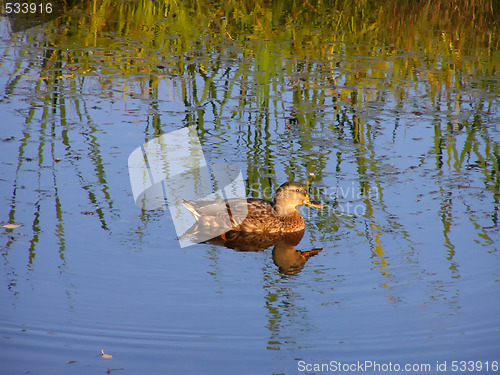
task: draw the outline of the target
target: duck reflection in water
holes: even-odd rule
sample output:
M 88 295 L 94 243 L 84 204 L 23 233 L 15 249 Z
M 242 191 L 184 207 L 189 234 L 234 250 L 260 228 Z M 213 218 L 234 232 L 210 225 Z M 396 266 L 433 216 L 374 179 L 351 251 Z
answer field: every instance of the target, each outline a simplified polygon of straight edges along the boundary
M 191 212 L 197 221 L 181 238 L 189 238 L 198 243 L 209 243 L 223 246 L 240 251 L 261 251 L 273 245 L 273 260 L 282 273 L 289 274 L 299 273 L 309 258 L 322 250 L 316 249 L 304 252 L 294 249 L 303 237 L 305 225 L 303 217 L 297 209 L 297 205 L 307 205 L 318 208 L 323 208 L 321 204 L 312 200 L 306 190 L 305 186 L 297 182 L 286 182 L 277 189 L 273 202 L 261 199 L 252 198 L 246 199 L 233 199 L 214 201 L 180 201 Z M 211 238 L 203 241 L 197 241 L 196 238 Z
M 309 258 L 321 252 L 322 248 L 305 251 L 300 251 L 295 248 L 303 238 L 304 230 L 296 232 L 282 234 L 244 233 L 246 232 L 230 231 L 222 235 L 206 241 L 203 243 L 208 243 L 226 247 L 237 251 L 254 252 L 264 250 L 274 245 L 272 252 L 272 256 L 274 263 L 278 268 L 281 273 L 288 275 L 297 274 L 302 270 Z

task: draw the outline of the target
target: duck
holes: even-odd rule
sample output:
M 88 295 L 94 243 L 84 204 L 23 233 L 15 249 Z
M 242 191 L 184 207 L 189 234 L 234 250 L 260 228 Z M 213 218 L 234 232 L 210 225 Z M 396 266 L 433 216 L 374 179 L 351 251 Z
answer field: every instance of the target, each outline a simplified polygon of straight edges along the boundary
M 181 200 L 180 203 L 197 219 L 197 224 L 207 228 L 219 228 L 222 233 L 229 230 L 250 233 L 290 233 L 304 230 L 305 226 L 304 219 L 296 207 L 300 205 L 305 205 L 317 208 L 324 208 L 321 204 L 311 199 L 304 185 L 298 182 L 292 181 L 283 184 L 276 190 L 273 201 L 256 198 L 236 198 L 214 201 L 189 201 Z

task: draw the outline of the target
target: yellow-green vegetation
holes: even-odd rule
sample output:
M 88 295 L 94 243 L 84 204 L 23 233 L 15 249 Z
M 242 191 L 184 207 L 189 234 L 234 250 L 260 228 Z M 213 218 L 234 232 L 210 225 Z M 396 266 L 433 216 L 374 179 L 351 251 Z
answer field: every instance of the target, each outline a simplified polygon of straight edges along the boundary
M 361 62 L 369 60 L 372 64 L 350 67 L 353 71 L 347 79 L 347 84 L 371 83 L 389 69 L 392 77 L 425 80 L 435 87 L 448 88 L 465 83 L 456 80 L 459 71 L 466 80 L 468 75 L 492 76 L 498 69 L 499 34 L 498 25 L 499 5 L 495 0 L 471 1 L 325 1 L 286 1 L 282 2 L 226 1 L 222 2 L 200 1 L 141 0 L 135 1 L 95 0 L 72 3 L 74 9 L 45 28 L 45 41 L 56 50 L 66 51 L 63 57 L 67 64 L 62 67 L 66 75 L 98 73 L 102 75 L 119 73 L 146 76 L 153 74 L 184 74 L 193 69 L 208 76 L 219 69 L 212 53 L 240 53 L 243 58 L 253 58 L 253 67 L 246 62 L 242 68 L 264 71 L 270 74 L 285 67 L 291 78 L 297 73 L 303 79 L 316 72 L 321 76 L 308 84 L 335 84 L 335 64 L 358 57 Z M 46 69 L 54 68 L 47 63 Z

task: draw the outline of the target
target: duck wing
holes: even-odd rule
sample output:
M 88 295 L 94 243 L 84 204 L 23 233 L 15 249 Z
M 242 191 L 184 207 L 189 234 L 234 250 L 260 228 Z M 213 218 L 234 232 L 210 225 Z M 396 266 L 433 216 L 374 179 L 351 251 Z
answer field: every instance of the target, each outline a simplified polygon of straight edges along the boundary
M 232 198 L 234 199 L 211 201 L 187 201 L 181 200 L 180 202 L 192 213 L 196 220 L 200 221 L 207 225 L 225 227 L 235 227 L 242 223 L 247 218 L 260 218 L 273 215 L 274 211 L 272 203 L 266 200 L 253 198 L 246 199 Z

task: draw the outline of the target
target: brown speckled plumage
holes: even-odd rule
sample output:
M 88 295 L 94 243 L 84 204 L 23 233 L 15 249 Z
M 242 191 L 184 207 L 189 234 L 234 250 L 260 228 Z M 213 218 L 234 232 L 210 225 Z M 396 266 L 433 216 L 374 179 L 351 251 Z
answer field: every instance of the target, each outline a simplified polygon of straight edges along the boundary
M 296 207 L 303 204 L 315 207 L 322 208 L 320 204 L 311 200 L 304 186 L 296 182 L 287 182 L 280 186 L 276 192 L 273 202 L 261 199 L 250 198 L 246 199 L 231 199 L 224 201 L 180 201 L 190 211 L 200 224 L 209 227 L 218 227 L 222 229 L 246 232 L 269 233 L 288 233 L 303 230 L 305 226 L 304 219 Z

